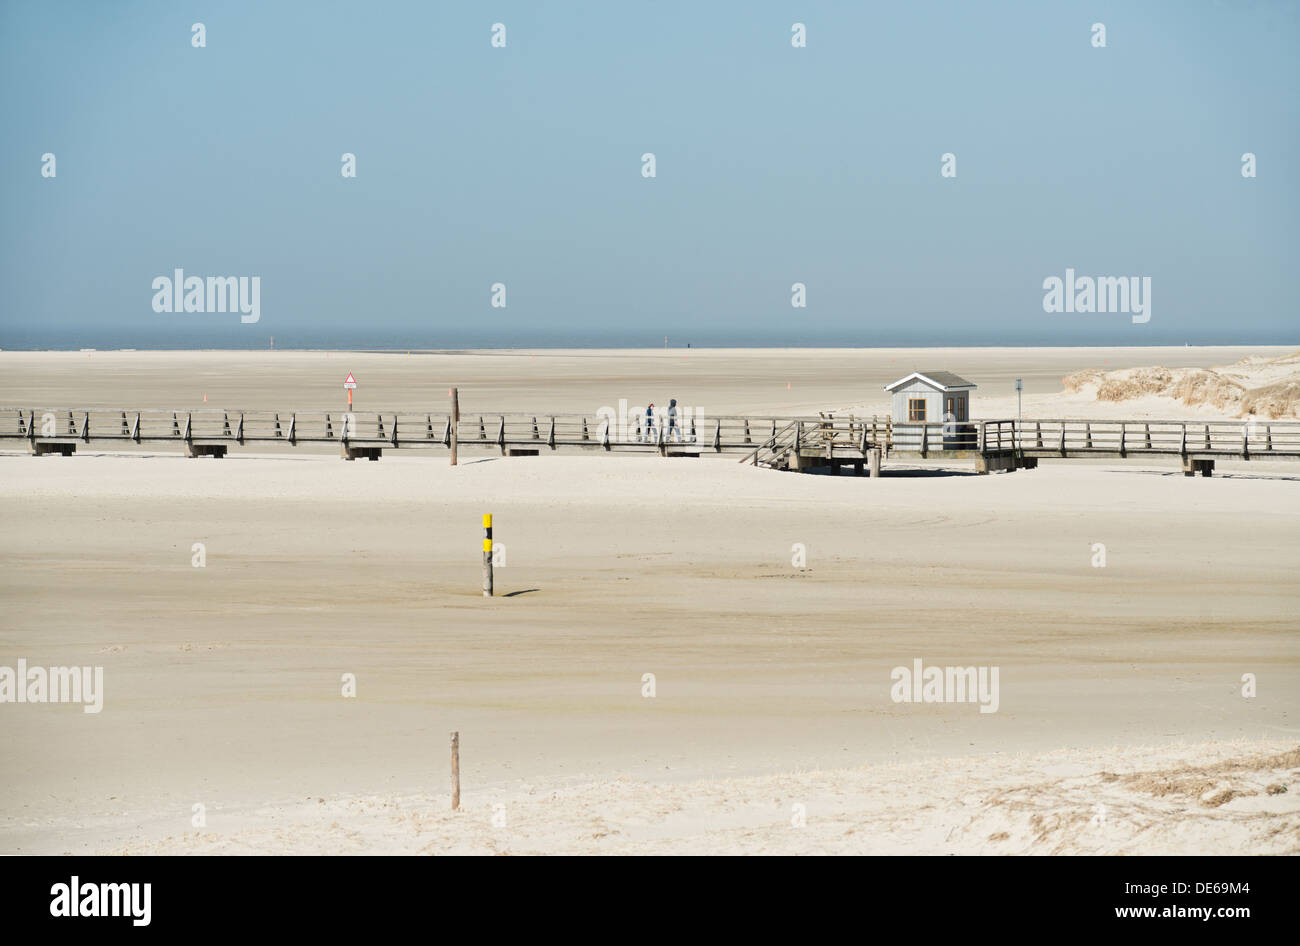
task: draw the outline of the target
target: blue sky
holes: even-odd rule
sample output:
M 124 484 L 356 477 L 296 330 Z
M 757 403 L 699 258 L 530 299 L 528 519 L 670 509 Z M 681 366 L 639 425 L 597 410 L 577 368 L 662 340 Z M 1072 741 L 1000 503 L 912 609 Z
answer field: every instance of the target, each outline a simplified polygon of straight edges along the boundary
M 1300 335 L 1294 276 L 1299 245 L 1300 5 L 1292 3 L 800 3 L 0 3 L 0 240 L 4 285 L 0 347 L 266 347 L 424 347 L 567 345 L 797 345 L 1293 343 Z M 1069 266 L 1080 274 L 1152 277 L 1152 321 L 1138 325 L 1122 314 L 1044 313 L 1042 281 Z M 189 275 L 260 275 L 261 321 L 246 325 L 228 313 L 154 313 L 152 279 L 180 267 Z M 791 308 L 791 283 L 807 284 L 807 308 Z M 808 47 L 791 48 L 792 23 L 806 23 Z M 1241 177 L 1241 154 L 1256 153 L 1258 177 Z M 492 283 L 507 285 L 507 308 L 489 305 Z M 489 45 L 493 22 L 507 26 L 507 48 Z M 939 176 L 943 153 L 956 154 L 957 178 Z M 340 176 L 342 153 L 356 154 L 357 178 Z M 192 23 L 205 23 L 207 48 L 191 47 Z M 656 154 L 657 177 L 641 177 L 642 153 Z M 57 177 L 41 177 L 41 155 L 56 154 Z M 1107 48 L 1091 46 L 1092 23 L 1105 23 Z

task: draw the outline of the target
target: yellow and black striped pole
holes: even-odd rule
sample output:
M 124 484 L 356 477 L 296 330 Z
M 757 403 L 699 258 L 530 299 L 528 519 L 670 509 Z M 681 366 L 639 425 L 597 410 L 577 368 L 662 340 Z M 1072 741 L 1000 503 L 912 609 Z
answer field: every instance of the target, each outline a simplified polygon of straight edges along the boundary
M 493 596 L 492 529 L 492 514 L 484 514 L 482 518 L 485 535 L 483 542 L 483 595 L 487 597 Z

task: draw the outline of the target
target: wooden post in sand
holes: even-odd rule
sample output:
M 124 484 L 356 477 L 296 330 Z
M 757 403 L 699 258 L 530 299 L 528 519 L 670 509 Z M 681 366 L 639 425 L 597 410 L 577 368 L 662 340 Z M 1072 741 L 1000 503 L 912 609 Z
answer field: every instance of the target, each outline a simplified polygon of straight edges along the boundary
M 449 392 L 451 402 L 450 427 L 450 462 L 452 466 L 457 465 L 457 432 L 459 417 L 458 394 L 458 388 L 452 387 Z
M 451 810 L 458 810 L 460 802 L 459 754 L 459 731 L 453 731 L 450 738 L 451 758 Z
M 485 532 L 485 536 L 482 547 L 483 551 L 483 560 L 482 583 L 483 596 L 488 597 L 493 596 L 492 528 L 492 514 L 483 514 L 483 525 Z

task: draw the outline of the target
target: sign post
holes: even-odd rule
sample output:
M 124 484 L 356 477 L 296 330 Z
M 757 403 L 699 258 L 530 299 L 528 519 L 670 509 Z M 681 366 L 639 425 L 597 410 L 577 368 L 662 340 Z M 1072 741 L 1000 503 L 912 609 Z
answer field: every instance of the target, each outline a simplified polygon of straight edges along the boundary
M 484 514 L 482 518 L 485 535 L 482 545 L 483 551 L 483 581 L 482 586 L 483 596 L 493 597 L 492 524 L 492 514 Z
M 344 386 L 347 391 L 348 407 L 350 412 L 353 405 L 353 391 L 358 386 L 351 372 L 349 372 L 344 382 Z
M 1018 409 L 1017 416 L 1016 435 L 1015 441 L 1019 441 L 1020 430 L 1022 425 L 1021 418 L 1021 405 L 1022 379 L 1018 377 L 1015 381 L 1015 388 L 1017 392 Z

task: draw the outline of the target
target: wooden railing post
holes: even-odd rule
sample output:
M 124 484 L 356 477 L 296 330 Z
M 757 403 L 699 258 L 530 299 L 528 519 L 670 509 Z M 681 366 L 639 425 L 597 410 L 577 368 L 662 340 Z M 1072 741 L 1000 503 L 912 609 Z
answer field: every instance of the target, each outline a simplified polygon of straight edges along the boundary
M 450 455 L 450 465 L 455 466 L 458 461 L 458 432 L 459 416 L 458 387 L 453 387 L 449 389 L 450 403 L 450 411 L 447 429 L 444 435 L 445 441 L 449 437 Z

